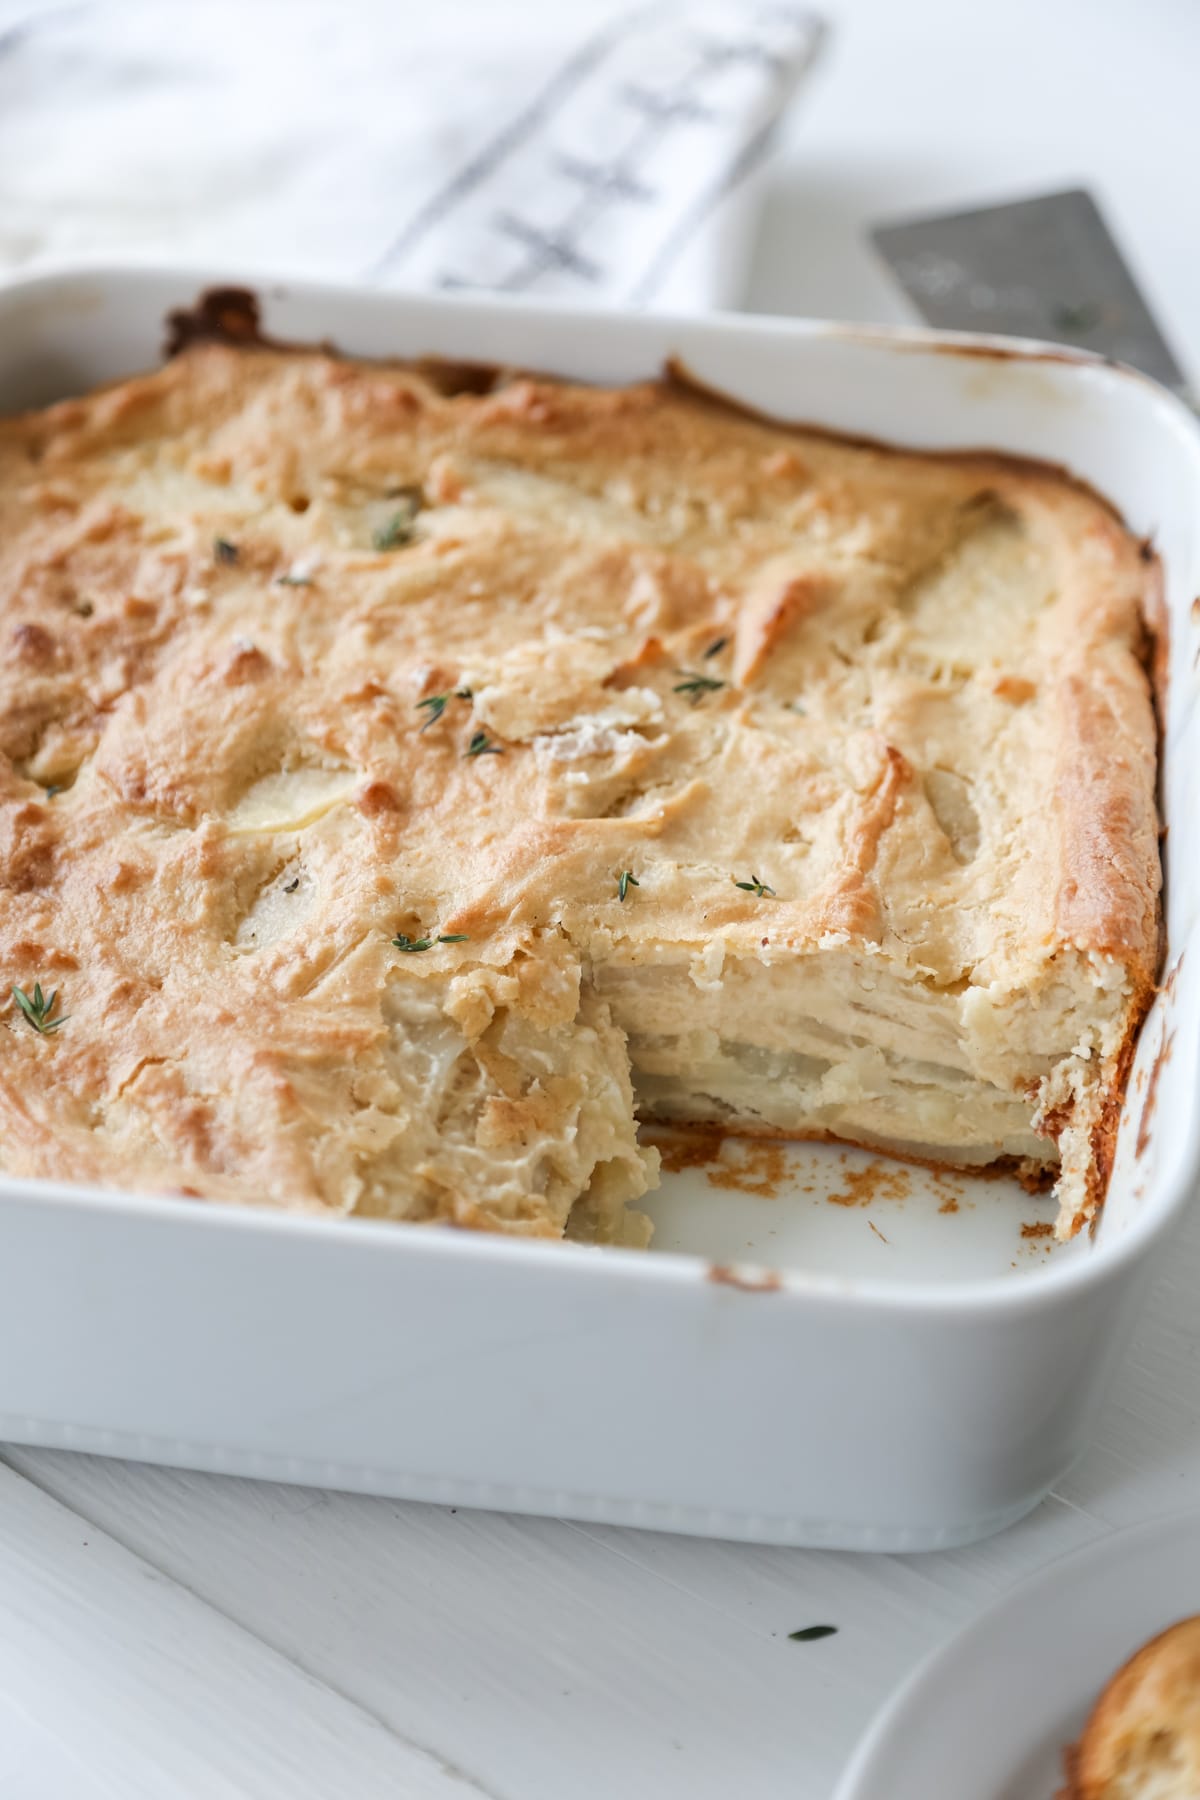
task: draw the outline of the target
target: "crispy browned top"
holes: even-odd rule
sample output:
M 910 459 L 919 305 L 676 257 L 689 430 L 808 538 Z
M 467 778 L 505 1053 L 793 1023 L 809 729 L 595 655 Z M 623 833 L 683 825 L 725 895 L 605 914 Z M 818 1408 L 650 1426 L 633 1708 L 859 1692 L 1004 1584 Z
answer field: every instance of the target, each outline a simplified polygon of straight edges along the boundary
M 0 1025 L 0 1159 L 48 1162 L 40 1146 L 85 1136 L 132 1081 L 161 1083 L 173 1133 L 195 1131 L 199 1161 L 244 1154 L 245 1132 L 221 1150 L 221 1094 L 230 1082 L 280 1082 L 280 1058 L 345 1066 L 371 1045 L 387 984 L 522 967 L 529 992 L 612 952 L 653 958 L 662 944 L 743 957 L 852 939 L 937 988 L 1034 989 L 1064 950 L 1112 957 L 1139 986 L 1153 979 L 1158 881 L 1152 712 L 1141 660 L 1144 567 L 1129 536 L 1098 500 L 1055 474 L 996 461 L 904 456 L 759 423 L 671 384 L 604 391 L 515 376 L 486 393 L 445 393 L 424 373 L 311 355 L 201 346 L 150 375 L 0 428 L 0 979 L 59 986 L 69 1025 L 40 1039 L 11 1011 Z M 390 936 L 468 938 L 399 957 Z

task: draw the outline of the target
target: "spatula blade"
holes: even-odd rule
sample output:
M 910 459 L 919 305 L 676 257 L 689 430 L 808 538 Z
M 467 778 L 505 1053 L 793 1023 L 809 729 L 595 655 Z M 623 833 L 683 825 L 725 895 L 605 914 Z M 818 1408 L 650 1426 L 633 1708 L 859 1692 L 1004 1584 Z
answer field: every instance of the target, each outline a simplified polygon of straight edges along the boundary
M 874 227 L 870 238 L 927 322 L 939 328 L 1038 338 L 1082 348 L 1128 363 L 1172 389 L 1183 390 L 1185 379 L 1090 193 L 1076 189 L 1005 204 Z

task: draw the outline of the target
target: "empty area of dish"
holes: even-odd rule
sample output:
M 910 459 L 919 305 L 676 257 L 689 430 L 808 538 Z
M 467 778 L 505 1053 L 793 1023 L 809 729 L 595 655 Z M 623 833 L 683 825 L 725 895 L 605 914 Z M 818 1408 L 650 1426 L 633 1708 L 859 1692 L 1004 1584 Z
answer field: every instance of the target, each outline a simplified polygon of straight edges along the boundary
M 802 1269 L 814 1275 L 903 1285 L 1036 1276 L 1088 1251 L 1087 1238 L 1057 1245 L 1054 1239 L 1055 1204 L 1051 1194 L 1027 1194 L 1013 1178 L 930 1169 L 839 1144 L 726 1137 L 703 1131 L 677 1133 L 656 1129 L 643 1133 L 664 1159 L 661 1185 L 639 1203 L 655 1225 L 649 1254 L 681 1252 L 705 1256 L 715 1265 L 714 1278 L 754 1281 L 753 1270 Z

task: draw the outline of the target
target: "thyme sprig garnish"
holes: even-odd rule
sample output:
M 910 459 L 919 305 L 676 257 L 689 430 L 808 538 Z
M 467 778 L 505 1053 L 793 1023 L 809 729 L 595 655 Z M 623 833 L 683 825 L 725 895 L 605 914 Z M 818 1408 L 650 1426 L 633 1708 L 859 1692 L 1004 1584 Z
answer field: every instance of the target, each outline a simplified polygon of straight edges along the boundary
M 372 540 L 375 549 L 381 551 L 402 547 L 412 541 L 415 534 L 415 521 L 424 503 L 422 491 L 417 487 L 407 487 L 399 490 L 395 496 L 399 502 L 390 519 L 373 533 Z
M 627 892 L 630 887 L 640 887 L 640 883 L 630 870 L 621 871 L 617 879 L 618 889 L 618 898 L 621 903 L 625 901 Z
M 683 678 L 672 688 L 675 693 L 688 695 L 694 703 L 705 693 L 720 690 L 727 684 L 722 680 L 678 668 L 675 673 Z
M 727 647 L 729 640 L 727 636 L 720 636 L 711 643 L 703 652 L 703 659 L 707 660 L 714 657 Z
M 436 945 L 447 944 L 469 941 L 469 934 L 445 934 L 429 937 L 421 937 L 413 939 L 402 933 L 391 938 L 392 946 L 399 951 L 406 953 L 418 953 L 427 951 Z
M 65 1023 L 69 1015 L 52 1016 L 58 999 L 58 990 L 52 990 L 48 996 L 44 994 L 40 983 L 36 983 L 31 997 L 19 986 L 13 986 L 11 990 L 14 1002 L 31 1027 L 41 1035 L 52 1035 Z
M 238 563 L 240 552 L 239 546 L 224 537 L 218 536 L 213 539 L 213 552 L 216 562 L 228 566 Z
M 481 730 L 474 733 L 464 754 L 468 758 L 489 754 L 504 754 L 503 747 L 492 743 L 485 732 Z
M 473 691 L 468 687 L 463 687 L 453 691 L 429 696 L 416 703 L 416 710 L 426 710 L 427 716 L 420 728 L 420 732 L 424 732 L 441 718 L 450 699 L 455 698 L 471 700 Z
M 760 880 L 757 875 L 752 875 L 749 880 L 740 880 L 735 877 L 731 877 L 734 887 L 752 893 L 757 897 L 775 897 L 776 892 L 771 886 Z

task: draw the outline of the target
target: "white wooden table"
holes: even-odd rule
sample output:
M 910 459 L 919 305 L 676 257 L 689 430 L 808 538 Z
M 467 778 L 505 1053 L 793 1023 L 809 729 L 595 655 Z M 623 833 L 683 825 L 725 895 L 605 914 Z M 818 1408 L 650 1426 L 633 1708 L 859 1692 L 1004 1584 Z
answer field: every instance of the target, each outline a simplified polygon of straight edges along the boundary
M 870 1713 L 917 1658 L 1006 1586 L 1054 1556 L 1123 1525 L 1200 1501 L 1200 1208 L 1185 1225 L 1085 1461 L 1035 1515 L 1000 1538 L 963 1552 L 907 1559 L 779 1551 L 435 1508 L 148 1469 L 64 1454 L 8 1449 L 0 1467 L 0 1800 L 238 1796 L 490 1796 L 494 1800 L 775 1800 L 823 1800 Z M 750 297 L 758 308 L 865 319 L 905 318 L 905 308 L 861 241 L 864 221 L 1088 181 L 1098 190 L 1183 356 L 1200 372 L 1200 257 L 1195 244 L 1194 116 L 1200 13 L 1192 0 L 1011 0 L 1000 10 L 947 0 L 828 1 L 838 34 L 826 67 L 800 105 L 772 191 Z M 786 1634 L 814 1622 L 836 1623 L 839 1635 L 805 1645 Z

